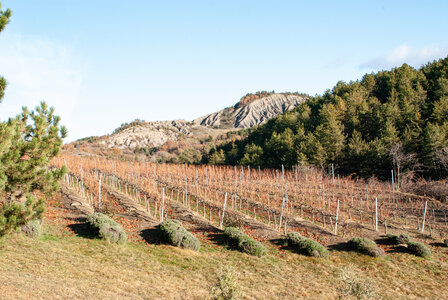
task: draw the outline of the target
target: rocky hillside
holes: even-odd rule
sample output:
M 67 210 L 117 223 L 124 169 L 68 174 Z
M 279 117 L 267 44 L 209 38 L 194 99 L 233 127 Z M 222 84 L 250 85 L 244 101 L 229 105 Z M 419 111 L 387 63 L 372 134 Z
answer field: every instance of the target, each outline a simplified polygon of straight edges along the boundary
M 226 108 L 220 111 L 196 119 L 192 122 L 205 126 L 219 128 L 248 128 L 262 124 L 271 118 L 283 113 L 291 110 L 298 105 L 306 100 L 306 96 L 291 94 L 272 94 L 267 96 L 249 101 L 245 101 L 242 105 L 240 101 L 233 107 Z M 247 99 L 245 96 L 242 101 Z
M 176 141 L 181 137 L 191 137 L 209 134 L 212 134 L 211 130 L 195 123 L 182 120 L 174 120 L 172 121 L 166 121 L 144 122 L 140 124 L 126 128 L 111 135 L 106 138 L 99 141 L 100 144 L 109 148 L 115 147 L 121 149 L 131 149 L 149 147 L 158 147 L 164 144 L 169 140 Z

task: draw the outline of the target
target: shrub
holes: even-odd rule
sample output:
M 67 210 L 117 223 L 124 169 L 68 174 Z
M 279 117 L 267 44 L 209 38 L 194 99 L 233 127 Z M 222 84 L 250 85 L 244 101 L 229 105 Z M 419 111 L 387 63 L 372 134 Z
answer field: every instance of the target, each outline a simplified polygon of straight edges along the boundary
M 417 242 L 409 242 L 408 245 L 408 249 L 412 254 L 423 257 L 424 258 L 428 258 L 431 256 L 431 252 L 429 248 L 425 245 L 423 243 Z
M 107 240 L 114 243 L 125 243 L 127 239 L 126 233 L 119 224 L 108 216 L 104 214 L 100 213 L 94 213 L 89 215 L 87 219 L 88 222 L 91 227 L 100 238 Z
M 198 239 L 190 233 L 183 227 L 179 221 L 175 220 L 168 220 L 161 223 L 159 227 L 162 235 L 162 239 L 167 243 L 176 246 L 193 250 L 198 251 L 200 247 L 200 243 Z
M 407 244 L 410 242 L 410 238 L 409 235 L 405 234 L 400 234 L 399 236 L 391 234 L 387 234 L 386 237 L 391 243 L 398 245 Z
M 265 247 L 259 242 L 251 238 L 247 237 L 239 241 L 239 247 L 242 251 L 251 255 L 257 256 L 260 257 L 266 254 L 267 251 Z
M 405 234 L 400 234 L 397 239 L 397 244 L 408 244 L 411 240 L 409 235 Z
M 448 239 L 447 237 L 444 241 L 445 248 L 446 247 L 448 247 Z
M 286 236 L 286 238 L 288 245 L 293 245 L 298 243 L 302 237 L 298 232 L 289 232 Z
M 303 237 L 299 234 L 295 232 L 287 233 L 286 239 L 287 238 L 288 245 L 290 245 L 296 248 L 297 252 L 305 253 L 305 254 L 310 256 L 328 258 L 329 254 L 328 250 L 321 244 L 309 238 Z
M 241 298 L 241 291 L 237 283 L 237 275 L 234 270 L 228 267 L 223 267 L 218 275 L 215 285 L 210 288 L 211 300 L 236 300 Z
M 38 238 L 41 232 L 41 224 L 42 222 L 43 221 L 35 219 L 37 220 L 32 220 L 30 221 L 26 224 L 21 227 L 22 232 L 26 235 L 31 238 Z
M 224 234 L 226 235 L 230 245 L 235 247 L 239 250 L 248 254 L 260 257 L 266 254 L 267 252 L 266 248 L 259 242 L 251 238 L 236 228 L 232 227 L 228 227 L 224 229 Z
M 342 270 L 340 276 L 341 284 L 338 290 L 342 297 L 353 296 L 357 299 L 367 299 L 375 297 L 375 290 L 376 288 L 372 279 L 368 278 L 366 279 L 362 278 L 360 272 L 355 270 L 354 266 L 350 264 Z
M 348 244 L 349 248 L 358 252 L 369 255 L 373 257 L 377 257 L 384 256 L 385 254 L 383 249 L 377 246 L 377 244 L 373 241 L 367 238 L 365 238 L 355 237 L 348 241 Z
M 226 227 L 224 232 L 227 237 L 231 240 L 236 240 L 236 241 L 240 239 L 245 237 L 247 235 L 245 234 L 237 228 L 233 227 Z

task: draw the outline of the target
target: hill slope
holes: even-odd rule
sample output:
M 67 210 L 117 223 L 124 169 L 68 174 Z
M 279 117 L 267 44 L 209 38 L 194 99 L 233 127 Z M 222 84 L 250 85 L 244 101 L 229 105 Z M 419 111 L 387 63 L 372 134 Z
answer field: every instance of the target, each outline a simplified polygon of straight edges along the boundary
M 267 256 L 260 258 L 241 253 L 219 244 L 213 237 L 195 233 L 201 240 L 202 248 L 199 253 L 166 245 L 145 241 L 138 235 L 133 237 L 129 226 L 124 227 L 131 238 L 127 244 L 122 246 L 91 238 L 82 233 L 83 219 L 66 197 L 61 195 L 47 201 L 43 234 L 37 241 L 17 234 L 0 237 L 0 275 L 2 279 L 2 299 L 63 299 L 67 298 L 86 299 L 109 299 L 113 298 L 128 299 L 207 299 L 210 295 L 210 287 L 216 285 L 218 275 L 221 266 L 230 266 L 237 271 L 236 284 L 241 290 L 243 299 L 334 299 L 339 298 L 352 299 L 341 293 L 342 288 L 358 282 L 369 284 L 369 288 L 376 290 L 376 296 L 386 299 L 447 299 L 448 291 L 445 287 L 448 271 L 446 248 L 437 249 L 432 260 L 426 260 L 403 253 L 389 252 L 387 258 L 374 258 L 352 252 L 332 250 L 330 260 L 307 257 L 288 250 L 284 250 L 266 241 L 262 242 L 270 249 Z M 349 281 L 341 279 L 342 270 L 352 264 L 353 275 Z M 117 221 L 133 224 L 127 218 L 121 217 Z M 156 231 L 150 227 L 149 232 Z
M 111 134 L 100 137 L 86 138 L 65 146 L 66 150 L 78 152 L 85 154 L 90 153 L 109 155 L 111 151 L 127 154 L 139 154 L 152 157 L 153 160 L 164 161 L 194 163 L 202 161 L 202 156 L 217 144 L 219 144 L 224 140 L 231 140 L 240 139 L 243 132 L 234 133 L 228 132 L 237 129 L 245 129 L 262 124 L 276 115 L 289 111 L 307 99 L 305 95 L 293 94 L 279 94 L 264 92 L 258 92 L 254 94 L 247 94 L 233 107 L 227 108 L 192 121 L 179 120 L 147 122 L 139 120 L 123 124 Z

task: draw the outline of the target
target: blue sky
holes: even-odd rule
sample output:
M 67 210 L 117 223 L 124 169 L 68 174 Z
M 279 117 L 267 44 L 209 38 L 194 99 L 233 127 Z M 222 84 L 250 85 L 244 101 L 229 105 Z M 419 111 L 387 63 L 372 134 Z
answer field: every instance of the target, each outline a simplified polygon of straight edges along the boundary
M 320 94 L 340 80 L 357 80 L 364 74 L 398 66 L 405 62 L 419 68 L 425 62 L 448 56 L 448 40 L 447 1 L 244 1 L 169 1 L 131 0 L 127 1 L 41 0 L 0 0 L 4 9 L 9 7 L 13 12 L 11 22 L 0 35 L 0 74 L 6 78 L 9 84 L 4 100 L 0 105 L 0 119 L 4 120 L 20 112 L 20 106 L 35 107 L 42 99 L 54 106 L 69 130 L 68 141 L 87 136 L 109 133 L 122 123 L 138 118 L 148 120 L 185 119 L 189 120 L 234 104 L 246 93 L 260 90 L 295 91 L 311 94 Z

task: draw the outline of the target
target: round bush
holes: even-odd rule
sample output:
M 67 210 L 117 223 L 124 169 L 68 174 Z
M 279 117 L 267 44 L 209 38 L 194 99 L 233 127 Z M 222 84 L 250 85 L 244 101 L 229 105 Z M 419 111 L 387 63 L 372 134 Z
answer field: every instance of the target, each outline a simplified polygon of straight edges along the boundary
M 385 253 L 383 249 L 377 246 L 377 244 L 373 241 L 367 238 L 365 238 L 355 237 L 348 241 L 348 244 L 349 248 L 358 252 L 369 255 L 373 257 L 380 257 L 385 255 Z
M 287 233 L 286 239 L 287 238 L 288 245 L 295 247 L 297 252 L 304 253 L 309 256 L 328 258 L 329 254 L 328 250 L 324 246 L 317 242 L 309 238 L 303 237 L 299 234 L 295 232 Z
M 400 234 L 399 236 L 391 234 L 387 234 L 386 237 L 392 244 L 399 245 L 404 245 L 408 244 L 411 240 L 408 234 Z
M 224 233 L 229 239 L 238 241 L 246 236 L 242 231 L 237 228 L 233 227 L 226 227 L 224 231 Z
M 265 247 L 259 242 L 251 238 L 247 237 L 240 240 L 238 245 L 240 249 L 244 252 L 249 254 L 252 255 L 260 257 L 265 255 L 267 251 Z
M 41 232 L 41 225 L 42 221 L 40 220 L 35 219 L 30 221 L 26 224 L 21 227 L 21 231 L 27 236 L 31 238 L 38 238 Z
M 400 234 L 397 239 L 397 244 L 408 244 L 411 240 L 409 236 L 410 235 L 404 234 Z
M 126 243 L 127 237 L 125 232 L 119 224 L 108 216 L 104 214 L 100 213 L 94 213 L 89 215 L 87 219 L 88 222 L 91 227 L 100 238 L 107 240 L 114 243 L 121 243 L 119 244 Z
M 168 220 L 161 223 L 159 227 L 163 240 L 168 243 L 172 245 L 197 251 L 200 249 L 200 243 L 198 239 L 184 228 L 180 222 L 176 220 Z
M 408 250 L 413 254 L 424 258 L 428 258 L 431 256 L 431 252 L 429 248 L 425 245 L 423 243 L 417 242 L 409 242 L 408 246 Z
M 287 232 L 286 238 L 288 245 L 292 245 L 298 243 L 302 237 L 298 232 L 289 232 L 288 234 Z
M 224 231 L 230 245 L 235 247 L 239 250 L 248 254 L 260 257 L 266 254 L 267 252 L 266 248 L 259 242 L 251 238 L 238 229 L 234 227 L 227 227 Z

